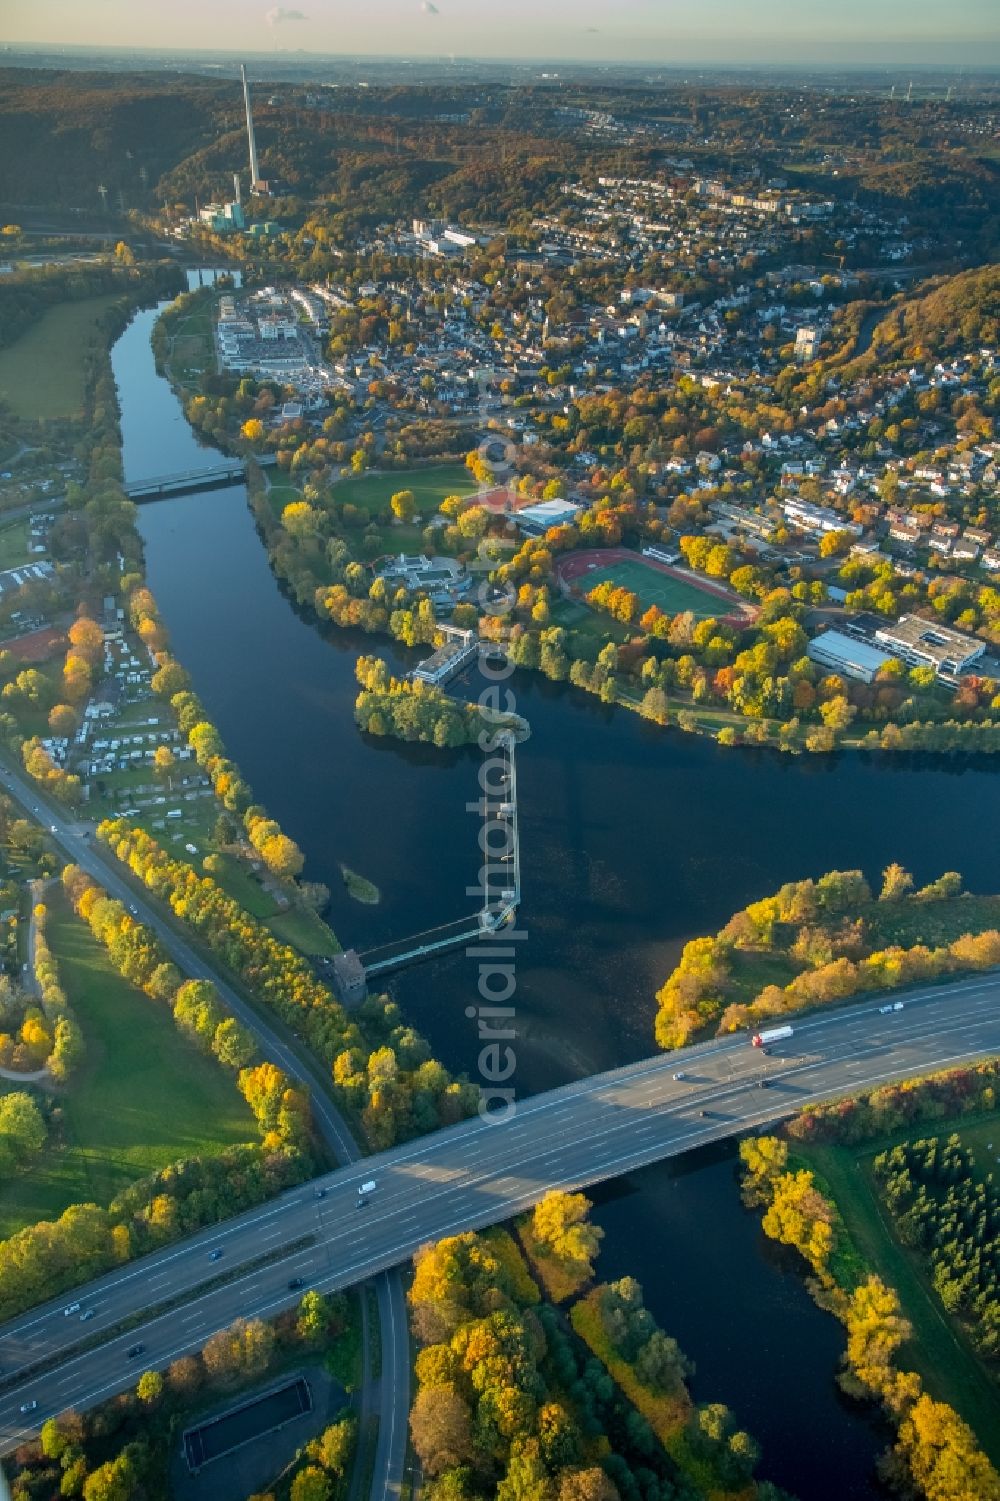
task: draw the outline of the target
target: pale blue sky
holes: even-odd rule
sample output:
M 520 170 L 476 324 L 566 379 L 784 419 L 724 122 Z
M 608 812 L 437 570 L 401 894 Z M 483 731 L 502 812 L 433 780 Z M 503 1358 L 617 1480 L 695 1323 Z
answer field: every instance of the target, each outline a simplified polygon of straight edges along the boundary
M 1 0 L 1 41 L 264 51 L 289 50 L 404 55 L 443 55 L 645 61 L 658 64 L 718 63 L 913 64 L 1000 66 L 1000 8 L 995 0 L 719 0 L 457 0 L 171 0 Z

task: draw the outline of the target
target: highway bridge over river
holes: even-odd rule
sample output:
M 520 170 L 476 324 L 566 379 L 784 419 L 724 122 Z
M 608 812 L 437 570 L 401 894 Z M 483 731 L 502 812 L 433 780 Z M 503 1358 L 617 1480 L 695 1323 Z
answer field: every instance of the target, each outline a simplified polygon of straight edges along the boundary
M 300 1300 L 303 1285 L 325 1291 L 345 1288 L 406 1261 L 426 1241 L 504 1221 L 553 1190 L 585 1187 L 720 1139 L 757 1131 L 813 1103 L 1000 1053 L 1000 973 L 907 992 L 903 1009 L 883 1014 L 873 998 L 797 1021 L 793 1035 L 764 1055 L 741 1034 L 652 1058 L 523 1100 L 504 1118 L 471 1120 L 337 1170 L 230 1221 L 128 1265 L 0 1327 L 0 1453 L 11 1450 L 52 1414 L 91 1406 L 134 1385 L 142 1369 L 159 1368 L 202 1347 L 209 1335 L 240 1317 L 270 1317 Z M 483 1073 L 506 1065 L 506 1054 L 486 1051 L 480 1061 Z M 377 1186 L 359 1210 L 359 1186 L 372 1179 Z M 484 1050 L 517 1045 L 483 1038 Z M 141 1357 L 129 1359 L 128 1349 L 142 1344 Z

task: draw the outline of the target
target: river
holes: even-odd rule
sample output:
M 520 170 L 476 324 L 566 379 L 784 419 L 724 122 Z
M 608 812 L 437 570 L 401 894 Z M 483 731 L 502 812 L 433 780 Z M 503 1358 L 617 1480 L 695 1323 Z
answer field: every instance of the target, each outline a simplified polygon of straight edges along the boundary
M 860 865 L 872 879 L 893 859 L 909 867 L 919 882 L 958 868 L 974 890 L 996 887 L 989 829 L 1000 815 L 1000 782 L 990 766 L 943 761 L 896 763 L 880 757 L 790 758 L 771 751 L 736 751 L 655 727 L 564 686 L 519 672 L 511 684 L 533 733 L 518 755 L 524 941 L 517 970 L 517 1089 L 522 1095 L 650 1053 L 655 991 L 688 936 L 717 929 L 734 909 L 789 880 Z M 364 948 L 450 920 L 476 905 L 465 892 L 479 871 L 478 819 L 464 807 L 477 796 L 477 755 L 471 750 L 447 753 L 366 739 L 352 724 L 355 656 L 372 648 L 400 663 L 405 655 L 388 643 L 319 628 L 299 614 L 276 584 L 240 487 L 147 505 L 139 512 L 149 579 L 179 657 L 255 791 L 307 853 L 307 876 L 327 882 L 333 893 L 331 922 L 345 946 Z M 638 1275 L 651 1309 L 697 1363 L 693 1389 L 698 1400 L 725 1401 L 764 1447 L 761 1473 L 809 1501 L 875 1497 L 873 1462 L 886 1437 L 869 1418 L 839 1400 L 832 1378 L 842 1331 L 809 1300 L 797 1270 L 775 1253 L 737 1201 L 731 1151 L 650 1170 L 598 1192 L 595 1217 L 606 1231 L 601 1276 Z M 139 313 L 114 347 L 128 479 L 211 462 L 188 428 L 166 383 L 155 374 L 148 341 L 156 311 Z M 397 976 L 390 988 L 448 1067 L 474 1073 L 477 1042 L 464 1008 L 475 998 L 475 962 L 460 953 Z M 352 903 L 340 879 L 340 861 L 377 883 L 383 898 L 376 908 Z

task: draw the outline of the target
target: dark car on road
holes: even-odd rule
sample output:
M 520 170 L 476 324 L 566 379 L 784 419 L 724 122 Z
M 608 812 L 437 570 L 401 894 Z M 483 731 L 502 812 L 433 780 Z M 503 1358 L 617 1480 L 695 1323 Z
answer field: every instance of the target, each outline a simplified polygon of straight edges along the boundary
M 305 1286 L 305 1279 L 301 1277 L 296 1277 L 288 1281 L 287 1285 L 289 1290 L 298 1290 Z
M 136 1358 L 144 1353 L 145 1347 L 141 1342 L 129 1347 L 127 1354 L 127 1358 L 131 1360 Z

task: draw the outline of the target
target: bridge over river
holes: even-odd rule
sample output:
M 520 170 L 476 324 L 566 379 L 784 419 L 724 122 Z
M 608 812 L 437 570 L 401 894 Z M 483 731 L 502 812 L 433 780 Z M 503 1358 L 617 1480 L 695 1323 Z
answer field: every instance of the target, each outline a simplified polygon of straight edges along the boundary
M 224 458 L 210 466 L 127 481 L 123 486 L 125 493 L 138 503 L 173 497 L 244 482 L 246 475 L 246 462 L 240 458 Z M 276 462 L 275 454 L 257 456 L 256 463 L 262 467 L 272 467 Z
M 529 1098 L 486 1118 L 477 1117 L 326 1175 L 252 1211 L 110 1273 L 0 1328 L 4 1367 L 0 1383 L 0 1452 L 8 1452 L 56 1412 L 87 1408 L 135 1384 L 137 1369 L 126 1353 L 135 1342 L 143 1344 L 142 1368 L 163 1368 L 239 1317 L 271 1317 L 302 1297 L 291 1281 L 325 1291 L 351 1286 L 409 1259 L 424 1242 L 502 1221 L 536 1203 L 549 1189 L 578 1189 L 721 1139 L 762 1129 L 808 1105 L 1000 1052 L 1000 972 L 905 993 L 903 1009 L 882 1014 L 877 997 L 796 1021 L 793 1035 L 764 1056 L 743 1033 L 650 1059 Z M 516 1084 L 516 1037 L 513 1019 L 472 1015 L 470 1028 L 481 1080 Z M 376 1185 L 359 1209 L 359 1186 L 372 1180 Z M 63 1313 L 71 1300 L 89 1317 Z

